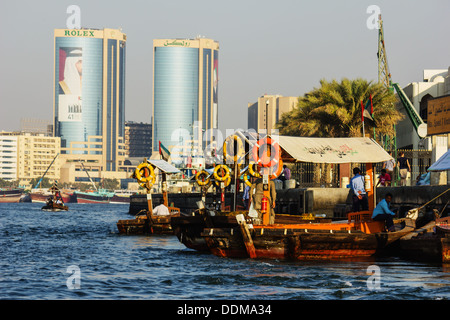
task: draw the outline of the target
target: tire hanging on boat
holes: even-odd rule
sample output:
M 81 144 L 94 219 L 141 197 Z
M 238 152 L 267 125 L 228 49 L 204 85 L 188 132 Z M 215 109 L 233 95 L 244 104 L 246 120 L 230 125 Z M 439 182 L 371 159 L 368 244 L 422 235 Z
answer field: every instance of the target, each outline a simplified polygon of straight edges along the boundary
M 142 162 L 144 163 L 139 164 L 136 169 L 134 173 L 135 178 L 136 178 L 141 186 L 145 187 L 150 186 L 154 184 L 156 180 L 156 178 L 153 166 L 146 162 Z M 140 172 L 143 171 L 143 173 Z
M 280 159 L 276 167 L 272 167 L 271 170 L 271 175 L 269 177 L 270 180 L 272 180 L 276 179 L 280 175 L 283 170 L 283 163 L 281 159 Z
M 237 160 L 245 154 L 244 145 L 241 139 L 236 135 L 234 135 L 226 138 L 223 144 L 223 157 L 227 164 L 228 163 L 235 163 L 239 161 Z
M 279 162 L 280 158 L 281 150 L 279 144 L 275 141 L 268 137 L 259 140 L 253 147 L 252 151 L 252 155 L 257 164 L 262 167 L 273 167 Z M 269 147 L 271 151 L 270 157 L 267 153 Z M 262 155 L 260 151 L 260 150 L 262 150 Z
M 248 167 L 248 171 L 252 177 L 260 178 L 262 177 L 258 170 L 258 165 L 255 163 L 250 163 Z
M 196 181 L 199 186 L 208 186 L 206 185 L 210 184 L 210 175 L 207 171 L 203 169 L 204 170 L 198 171 L 195 177 Z
M 221 188 L 222 186 L 221 184 L 223 183 L 223 187 L 226 187 L 230 185 L 231 181 L 231 176 L 228 175 L 227 179 L 224 181 L 220 181 L 216 180 L 215 183 L 217 186 Z
M 223 182 L 227 180 L 229 177 L 231 180 L 230 174 L 230 170 L 226 165 L 220 164 L 222 165 L 217 165 L 214 169 L 213 175 L 216 181 Z M 221 175 L 219 175 L 219 172 L 225 172 L 225 174 Z

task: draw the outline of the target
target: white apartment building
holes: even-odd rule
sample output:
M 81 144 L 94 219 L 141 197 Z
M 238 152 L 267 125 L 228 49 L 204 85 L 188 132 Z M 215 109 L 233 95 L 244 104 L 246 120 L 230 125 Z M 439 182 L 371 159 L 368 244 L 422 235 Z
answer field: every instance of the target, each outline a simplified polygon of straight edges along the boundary
M 14 132 L 1 132 L 0 134 L 0 178 L 11 180 L 19 180 L 19 185 L 28 185 L 32 179 L 42 177 L 45 172 L 45 176 L 51 181 L 60 180 L 60 174 L 61 160 L 57 156 L 60 152 L 60 137 L 50 137 L 43 134 L 38 134 Z
M 3 135 L 3 131 L 0 135 L 0 179 L 8 180 L 9 181 L 13 181 L 17 180 L 18 175 L 17 174 L 17 159 L 18 137 L 10 135 Z

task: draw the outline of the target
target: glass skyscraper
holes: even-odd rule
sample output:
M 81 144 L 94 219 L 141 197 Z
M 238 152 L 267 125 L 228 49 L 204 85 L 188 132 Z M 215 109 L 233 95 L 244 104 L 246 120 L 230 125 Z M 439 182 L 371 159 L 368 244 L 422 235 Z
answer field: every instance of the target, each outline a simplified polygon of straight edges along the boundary
M 126 35 L 119 30 L 113 29 L 54 29 L 54 135 L 61 138 L 61 153 L 68 155 L 89 155 L 92 161 L 97 161 L 102 171 L 116 171 L 123 161 L 124 154 L 125 104 L 125 53 Z
M 198 38 L 194 39 L 154 39 L 153 44 L 154 49 L 153 64 L 153 112 L 152 116 L 153 132 L 153 152 L 158 152 L 160 143 L 169 148 L 179 144 L 180 130 L 188 135 L 188 139 L 200 141 L 204 146 L 210 143 L 212 130 L 218 128 L 218 57 L 219 43 L 211 39 Z

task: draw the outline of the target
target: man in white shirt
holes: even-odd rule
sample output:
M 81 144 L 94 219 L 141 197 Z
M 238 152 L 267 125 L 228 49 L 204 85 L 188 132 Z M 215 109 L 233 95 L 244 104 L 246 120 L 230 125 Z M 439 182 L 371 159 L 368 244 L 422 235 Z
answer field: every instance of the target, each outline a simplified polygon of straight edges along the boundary
M 160 216 L 166 215 L 170 215 L 170 213 L 168 209 L 164 204 L 164 199 L 160 199 L 160 204 L 153 209 L 153 215 Z
M 394 174 L 393 176 L 395 166 L 396 164 L 394 159 L 390 159 L 392 160 L 385 161 L 383 164 L 383 169 L 386 169 L 387 175 L 388 173 L 393 181 L 394 178 Z M 392 156 L 392 152 L 390 150 L 388 154 Z

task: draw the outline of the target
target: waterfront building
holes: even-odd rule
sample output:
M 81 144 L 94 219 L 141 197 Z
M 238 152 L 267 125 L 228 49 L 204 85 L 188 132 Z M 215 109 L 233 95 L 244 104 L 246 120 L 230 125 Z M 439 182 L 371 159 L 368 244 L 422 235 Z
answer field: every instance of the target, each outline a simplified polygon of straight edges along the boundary
M 117 29 L 54 29 L 54 93 L 53 97 L 54 135 L 61 138 L 61 158 L 66 161 L 64 178 L 70 176 L 68 172 L 81 171 L 80 175 L 86 177 L 80 165 L 80 160 L 89 163 L 89 167 L 96 172 L 116 172 L 123 163 L 125 156 L 124 146 L 125 120 L 125 55 L 126 35 Z
M 423 71 L 423 81 L 410 83 L 402 89 L 426 124 L 427 118 L 428 108 L 427 110 L 428 100 L 449 94 L 450 94 L 450 76 L 449 70 L 444 69 L 426 70 Z M 398 123 L 396 127 L 397 147 L 401 149 L 417 149 L 419 148 L 432 150 L 431 137 L 427 137 L 422 140 L 415 131 L 414 127 L 408 116 L 406 109 L 400 101 L 398 101 L 397 106 L 398 110 L 405 115 L 404 120 Z
M 59 137 L 53 137 L 40 133 L 4 132 L 0 132 L 0 178 L 7 180 L 19 180 L 19 185 L 29 185 L 32 179 L 42 177 L 45 172 L 45 177 L 52 181 L 60 179 L 60 168 L 62 162 L 58 155 L 60 152 L 60 146 L 61 142 Z
M 197 141 L 204 148 L 209 145 L 213 138 L 213 130 L 218 128 L 218 65 L 219 43 L 211 39 L 199 37 L 193 39 L 153 39 L 153 107 L 152 111 L 153 153 L 158 153 L 160 141 L 167 148 L 171 150 L 173 146 L 181 146 L 187 141 Z
M 429 69 L 423 71 L 423 81 L 410 83 L 402 88 L 408 98 L 424 122 L 428 122 L 431 110 L 428 109 L 430 102 L 440 97 L 450 95 L 450 68 L 448 69 Z M 398 99 L 397 108 L 406 117 L 396 125 L 396 136 L 398 149 L 431 151 L 431 163 L 433 163 L 449 149 L 450 145 L 449 133 L 445 132 L 438 134 L 429 135 L 424 138 L 419 137 L 413 125 L 403 104 Z M 420 170 L 418 159 L 412 158 L 412 170 L 411 174 L 406 183 L 414 185 L 416 176 L 423 173 L 424 167 Z M 450 183 L 450 176 L 446 178 L 443 174 L 433 174 L 432 184 L 446 183 L 448 178 Z
M 152 151 L 152 124 L 143 123 L 139 123 L 131 121 L 127 121 L 125 124 L 125 155 L 127 158 L 131 157 L 150 158 Z
M 1 132 L 0 135 L 0 178 L 9 181 L 13 181 L 17 180 L 17 159 L 18 137 L 5 132 Z
M 257 101 L 253 103 L 248 103 L 248 130 L 253 130 L 257 132 L 265 131 L 267 128 L 267 124 L 269 130 L 275 129 L 276 123 L 280 120 L 283 113 L 291 111 L 296 105 L 299 97 L 286 97 L 279 95 L 269 95 L 265 94 L 257 99 Z

